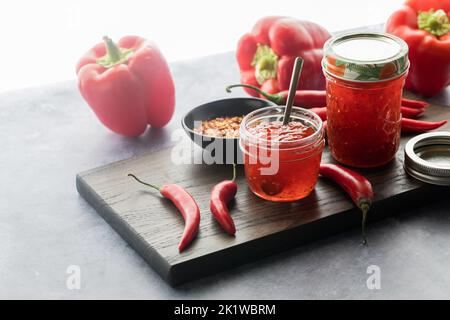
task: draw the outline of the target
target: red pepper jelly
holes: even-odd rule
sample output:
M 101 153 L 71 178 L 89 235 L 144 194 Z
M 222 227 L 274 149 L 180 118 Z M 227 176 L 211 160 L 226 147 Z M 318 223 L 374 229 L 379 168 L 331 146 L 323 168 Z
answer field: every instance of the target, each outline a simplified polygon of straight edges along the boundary
M 301 199 L 310 194 L 317 181 L 321 157 L 325 142 L 322 122 L 320 118 L 309 110 L 293 107 L 289 124 L 283 125 L 282 122 L 284 107 L 268 107 L 250 113 L 243 119 L 240 129 L 240 147 L 243 152 L 245 173 L 250 190 L 259 197 L 272 201 L 293 201 Z
M 375 33 L 350 34 L 330 39 L 325 45 L 322 64 L 326 80 L 327 102 L 327 138 L 331 154 L 337 161 L 350 166 L 359 167 L 375 167 L 383 165 L 391 161 L 399 148 L 401 127 L 401 106 L 402 90 L 409 65 L 408 56 L 408 47 L 404 41 L 392 35 Z
M 267 122 L 261 121 L 255 122 L 249 125 L 248 128 L 249 133 L 255 137 L 269 141 L 286 142 L 299 140 L 307 137 L 311 135 L 315 132 L 315 129 L 300 122 L 292 121 L 285 125 L 282 124 L 282 121 L 278 120 Z

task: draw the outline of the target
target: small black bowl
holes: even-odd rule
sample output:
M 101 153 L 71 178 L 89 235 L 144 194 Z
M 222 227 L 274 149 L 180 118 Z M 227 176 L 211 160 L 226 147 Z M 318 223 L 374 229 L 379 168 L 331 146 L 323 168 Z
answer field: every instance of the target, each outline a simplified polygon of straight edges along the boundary
M 244 116 L 251 112 L 261 108 L 277 105 L 269 101 L 257 98 L 243 98 L 229 98 L 210 102 L 194 108 L 185 115 L 181 120 L 183 128 L 190 137 L 192 141 L 204 149 L 204 151 L 209 153 L 209 159 L 213 159 L 213 163 L 220 164 L 242 164 L 242 154 L 239 145 L 239 138 L 229 138 L 211 137 L 200 134 L 194 131 L 194 127 L 203 121 L 213 119 L 219 117 Z

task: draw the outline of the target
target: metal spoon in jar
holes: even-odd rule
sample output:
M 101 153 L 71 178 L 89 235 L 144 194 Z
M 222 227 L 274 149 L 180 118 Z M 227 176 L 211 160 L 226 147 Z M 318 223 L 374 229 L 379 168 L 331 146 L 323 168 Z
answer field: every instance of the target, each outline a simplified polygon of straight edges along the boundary
M 283 121 L 283 125 L 284 125 L 288 124 L 290 120 L 290 116 L 295 95 L 297 88 L 298 81 L 301 73 L 303 64 L 303 60 L 301 57 L 297 57 L 295 61 L 290 84 L 288 95 Z

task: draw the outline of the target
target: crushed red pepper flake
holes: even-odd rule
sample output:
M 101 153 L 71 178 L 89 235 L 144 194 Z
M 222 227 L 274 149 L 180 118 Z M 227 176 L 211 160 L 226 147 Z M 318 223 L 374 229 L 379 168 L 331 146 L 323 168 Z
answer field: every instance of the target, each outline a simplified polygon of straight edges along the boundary
M 239 128 L 243 118 L 243 116 L 234 116 L 232 117 L 218 117 L 213 119 L 202 121 L 201 125 L 194 129 L 195 132 L 203 135 L 215 137 L 226 138 L 239 138 Z

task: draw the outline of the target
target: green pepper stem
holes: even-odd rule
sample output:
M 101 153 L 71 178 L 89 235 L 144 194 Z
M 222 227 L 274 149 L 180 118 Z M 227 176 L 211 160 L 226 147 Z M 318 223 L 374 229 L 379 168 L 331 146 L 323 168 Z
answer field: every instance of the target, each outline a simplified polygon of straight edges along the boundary
M 231 94 L 231 89 L 237 87 L 243 87 L 251 89 L 255 91 L 267 99 L 275 103 L 280 105 L 285 104 L 286 100 L 286 99 L 283 94 L 277 93 L 279 94 L 271 94 L 262 90 L 259 88 L 255 86 L 246 84 L 234 84 L 236 85 L 231 85 L 226 87 L 226 91 Z
M 450 30 L 450 22 L 448 17 L 445 11 L 441 9 L 435 11 L 432 9 L 428 11 L 419 12 L 417 22 L 419 29 L 425 30 L 434 35 L 439 37 L 447 34 Z
M 159 191 L 161 191 L 161 188 L 155 185 L 153 185 L 143 181 L 138 178 L 133 174 L 129 173 L 127 176 L 133 177 L 135 180 L 142 184 L 150 187 L 155 189 Z
M 277 76 L 277 69 L 279 57 L 275 53 L 270 46 L 264 45 L 258 43 L 257 48 L 255 53 L 251 64 L 255 69 L 255 77 L 258 83 L 262 85 L 266 80 L 278 77 Z
M 120 60 L 121 58 L 121 53 L 118 46 L 107 36 L 105 36 L 104 35 L 103 40 L 105 43 L 106 50 L 109 57 L 110 61 L 114 63 Z
M 108 37 L 104 35 L 103 40 L 105 42 L 106 54 L 97 60 L 97 63 L 106 68 L 110 68 L 116 65 L 120 64 L 124 64 L 128 62 L 128 60 L 133 53 L 133 50 L 128 48 L 122 48 L 118 46 Z

